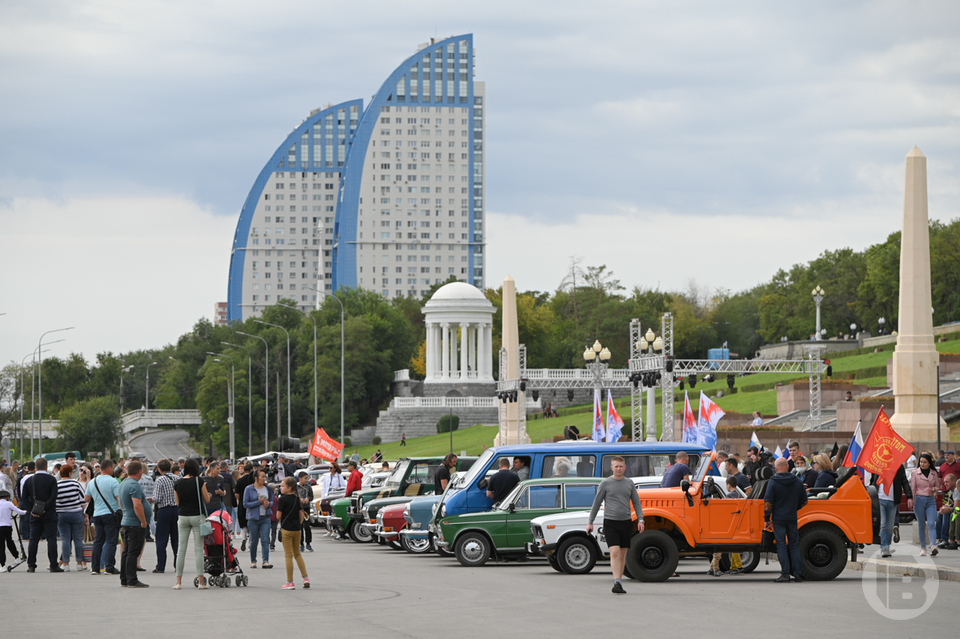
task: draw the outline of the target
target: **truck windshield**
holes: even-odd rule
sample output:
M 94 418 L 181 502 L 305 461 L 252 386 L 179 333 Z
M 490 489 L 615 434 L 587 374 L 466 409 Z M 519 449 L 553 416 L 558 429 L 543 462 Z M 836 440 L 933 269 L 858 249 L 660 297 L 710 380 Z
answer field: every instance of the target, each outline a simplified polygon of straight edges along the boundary
M 403 460 L 397 464 L 393 472 L 385 482 L 388 485 L 394 485 L 399 486 L 403 479 L 410 464 L 410 460 Z
M 708 471 L 711 461 L 711 455 L 705 454 L 700 458 L 700 462 L 694 475 L 692 484 L 702 481 Z

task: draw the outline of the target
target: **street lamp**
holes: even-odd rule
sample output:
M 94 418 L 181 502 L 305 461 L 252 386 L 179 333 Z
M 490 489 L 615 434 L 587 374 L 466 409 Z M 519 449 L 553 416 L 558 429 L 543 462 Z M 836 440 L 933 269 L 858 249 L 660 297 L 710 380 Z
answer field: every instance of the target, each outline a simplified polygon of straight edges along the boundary
M 856 337 L 856 332 L 857 326 L 855 323 L 851 323 L 850 327 L 851 335 L 851 339 L 855 339 Z
M 880 335 L 884 335 L 884 326 L 886 321 L 884 317 L 879 317 L 878 322 L 880 329 Z
M 598 397 L 602 392 L 602 382 L 609 367 L 608 362 L 612 355 L 608 348 L 602 346 L 598 339 L 596 340 L 592 347 L 588 346 L 583 353 L 583 357 L 586 363 L 586 368 L 593 374 L 595 395 Z
M 821 338 L 821 303 L 824 297 L 824 290 L 818 285 L 812 292 L 813 298 L 816 304 L 816 327 L 815 340 L 819 341 Z
M 123 372 L 129 372 L 135 366 L 131 365 L 126 367 L 121 367 L 120 374 L 120 401 L 121 415 L 123 415 L 125 403 L 125 398 L 123 380 Z
M 287 341 L 287 399 L 288 409 L 287 424 L 288 438 L 291 438 L 291 406 L 290 383 L 290 337 L 288 332 L 283 326 L 262 321 L 263 320 L 254 319 L 253 321 L 257 323 L 274 327 L 279 328 L 284 331 Z M 278 447 L 282 449 L 279 445 L 279 438 L 280 434 L 278 431 Z
M 318 399 L 317 376 L 317 325 L 316 320 L 311 313 L 301 309 L 297 309 L 303 313 L 312 321 L 314 330 L 313 342 L 314 368 L 314 377 L 313 381 L 314 389 L 314 422 L 315 430 L 318 426 Z
M 252 455 L 252 354 L 246 347 L 222 341 L 220 344 L 243 349 L 248 355 L 248 455 Z
M 265 428 L 264 439 L 265 453 L 268 452 L 268 444 L 269 406 L 269 360 L 268 345 L 265 339 L 258 336 L 237 331 L 237 334 L 258 339 L 264 343 L 265 347 L 265 416 L 264 430 Z M 252 446 L 249 452 L 252 455 Z
M 656 442 L 656 413 L 655 398 L 656 388 L 654 384 L 647 388 L 647 411 L 646 442 Z M 640 352 L 647 351 L 648 356 L 653 356 L 663 348 L 662 338 L 655 335 L 652 329 L 648 328 L 647 332 L 640 340 Z
M 339 303 L 341 310 L 341 394 L 341 413 L 340 444 L 344 445 L 344 434 L 345 398 L 345 351 L 344 328 L 345 317 L 344 306 L 341 300 L 333 294 L 325 292 L 313 287 L 308 288 L 326 296 L 334 299 Z
M 22 359 L 20 373 L 20 391 L 21 395 L 20 408 L 20 443 L 19 458 L 23 459 L 23 432 L 24 428 L 23 419 L 24 403 L 25 399 L 24 382 L 24 375 L 23 371 L 26 357 L 33 357 L 35 361 L 37 354 L 37 348 Z M 33 455 L 33 448 L 34 414 L 33 416 L 34 402 L 33 394 L 32 392 L 31 403 L 31 433 L 30 437 L 31 445 L 31 458 Z M 31 371 L 32 385 L 35 378 L 35 365 L 32 363 Z M 47 345 L 60 342 L 65 340 L 59 339 L 42 345 Z M 51 349 L 47 349 L 40 352 L 47 352 Z
M 150 367 L 158 363 L 154 361 L 147 365 L 146 370 L 145 400 L 144 407 L 147 410 L 149 410 L 149 379 Z
M 231 361 L 231 378 L 230 389 L 228 394 L 229 408 L 228 425 L 229 423 L 229 435 L 230 457 L 231 463 L 235 458 L 235 430 L 234 426 L 235 420 L 235 363 L 231 356 L 221 353 L 207 352 L 207 355 L 215 356 L 215 361 L 222 362 L 218 357 L 225 357 Z
M 40 422 L 39 427 L 38 441 L 39 449 L 39 454 L 42 455 L 42 370 L 42 351 L 38 355 L 39 364 L 38 369 L 38 414 Z M 38 350 L 42 349 L 41 348 L 43 337 L 50 333 L 71 330 L 76 327 L 65 327 L 67 328 L 56 329 L 43 333 L 38 343 Z

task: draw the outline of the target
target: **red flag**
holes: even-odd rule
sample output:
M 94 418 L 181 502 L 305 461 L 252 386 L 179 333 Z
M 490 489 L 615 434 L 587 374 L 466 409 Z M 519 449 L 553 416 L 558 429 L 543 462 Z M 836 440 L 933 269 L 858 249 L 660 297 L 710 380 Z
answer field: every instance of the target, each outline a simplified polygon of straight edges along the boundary
M 329 437 L 322 428 L 317 428 L 314 440 L 310 451 L 313 456 L 333 461 L 339 458 L 340 453 L 343 449 L 344 445 Z
M 912 447 L 893 430 L 889 419 L 882 407 L 879 413 L 858 457 L 856 465 L 866 471 L 878 475 L 878 484 L 888 490 L 898 469 L 910 456 Z

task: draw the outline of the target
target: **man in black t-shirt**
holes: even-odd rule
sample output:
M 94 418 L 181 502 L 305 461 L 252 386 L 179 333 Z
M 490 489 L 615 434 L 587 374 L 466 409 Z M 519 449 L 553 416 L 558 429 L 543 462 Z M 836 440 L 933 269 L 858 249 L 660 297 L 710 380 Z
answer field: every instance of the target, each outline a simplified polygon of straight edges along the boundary
M 451 478 L 451 470 L 455 471 L 457 460 L 457 456 L 451 452 L 443 460 L 435 475 L 435 494 L 441 494 L 445 490 Z
M 511 460 L 505 457 L 499 460 L 499 470 L 489 481 L 486 493 L 487 497 L 491 498 L 495 503 L 500 501 L 508 495 L 520 481 L 518 475 L 510 469 Z

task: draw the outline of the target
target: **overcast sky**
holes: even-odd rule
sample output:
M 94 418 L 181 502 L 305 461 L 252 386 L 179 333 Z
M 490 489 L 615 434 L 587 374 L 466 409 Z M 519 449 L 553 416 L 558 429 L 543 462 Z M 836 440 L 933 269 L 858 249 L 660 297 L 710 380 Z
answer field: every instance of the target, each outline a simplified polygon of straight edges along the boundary
M 477 79 L 487 82 L 487 285 L 496 286 L 509 273 L 521 289 L 555 290 L 574 254 L 586 265 L 607 264 L 625 285 L 680 290 L 693 278 L 701 287 L 739 290 L 767 280 L 778 270 L 838 247 L 864 248 L 900 228 L 904 157 L 915 143 L 928 156 L 930 216 L 946 221 L 960 216 L 960 2 L 940 2 L 500 2 L 328 2 L 4 0 L 0 9 L 0 314 L 0 362 L 21 361 L 47 330 L 76 325 L 50 355 L 153 348 L 172 342 L 226 298 L 229 252 L 239 209 L 265 160 L 314 107 L 355 98 L 370 99 L 390 72 L 429 38 L 474 33 Z

